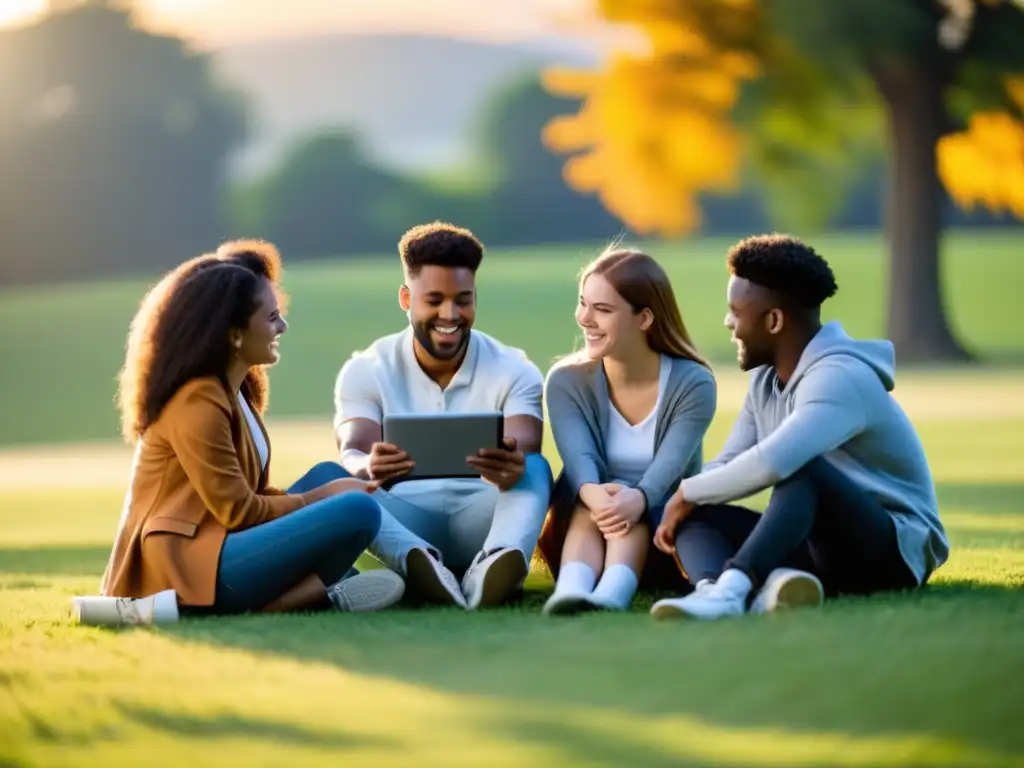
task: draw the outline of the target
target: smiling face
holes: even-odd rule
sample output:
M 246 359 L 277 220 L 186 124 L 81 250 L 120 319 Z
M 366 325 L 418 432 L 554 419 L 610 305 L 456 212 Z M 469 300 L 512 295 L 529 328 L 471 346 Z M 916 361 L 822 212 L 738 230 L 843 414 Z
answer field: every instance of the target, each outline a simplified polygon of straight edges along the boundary
M 630 352 L 639 346 L 647 346 L 646 330 L 650 327 L 653 317 L 649 308 L 636 312 L 601 274 L 591 274 L 583 280 L 575 318 L 584 334 L 586 355 L 595 360 L 606 356 L 619 357 L 628 357 Z
M 725 326 L 732 332 L 732 341 L 737 347 L 737 362 L 744 372 L 761 366 L 773 364 L 776 343 L 783 320 L 781 311 L 772 300 L 771 292 L 745 279 L 734 276 L 729 281 L 727 292 L 728 312 L 725 319 Z
M 451 268 L 434 265 L 424 265 L 416 273 L 407 276 L 406 285 L 402 286 L 399 298 L 402 309 L 407 312 L 416 341 L 429 356 L 438 361 L 448 361 L 458 358 L 466 350 L 475 318 L 475 301 L 476 297 L 475 274 L 472 270 L 462 267 Z
M 249 320 L 248 327 L 238 332 L 235 341 L 239 357 L 246 363 L 247 367 L 276 364 L 280 358 L 279 349 L 279 338 L 289 327 L 280 312 L 277 296 L 269 280 L 261 279 L 257 295 L 257 307 Z

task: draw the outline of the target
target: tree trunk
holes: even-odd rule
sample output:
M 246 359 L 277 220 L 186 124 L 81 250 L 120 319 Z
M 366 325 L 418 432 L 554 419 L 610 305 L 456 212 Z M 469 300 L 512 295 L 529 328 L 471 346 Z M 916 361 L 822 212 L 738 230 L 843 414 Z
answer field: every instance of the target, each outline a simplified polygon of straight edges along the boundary
M 937 171 L 936 146 L 946 123 L 939 67 L 926 59 L 922 61 L 893 61 L 874 68 L 877 86 L 886 103 L 890 141 L 890 163 L 885 222 L 886 235 L 890 244 L 889 281 L 888 336 L 893 341 L 899 362 L 966 360 L 970 356 L 952 334 L 943 302 L 940 275 L 941 189 Z

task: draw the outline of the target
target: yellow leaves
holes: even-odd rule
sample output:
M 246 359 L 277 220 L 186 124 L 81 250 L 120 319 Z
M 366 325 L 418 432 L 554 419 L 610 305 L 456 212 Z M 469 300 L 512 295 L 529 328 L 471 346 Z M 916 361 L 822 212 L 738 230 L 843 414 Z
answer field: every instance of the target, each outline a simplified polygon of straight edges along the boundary
M 1024 218 L 1024 123 L 1007 112 L 983 112 L 972 116 L 967 130 L 944 137 L 937 146 L 939 175 L 954 201 L 961 207 L 968 209 L 981 205 L 995 212 L 1008 211 L 1018 218 Z M 1024 77 L 1007 82 L 1007 93 L 1024 110 Z
M 599 82 L 599 74 L 596 72 L 558 67 L 553 67 L 542 74 L 542 83 L 545 89 L 551 94 L 567 98 L 586 98 Z
M 577 115 L 554 118 L 542 135 L 548 148 L 561 153 L 584 152 L 569 159 L 563 172 L 568 185 L 581 192 L 598 194 L 603 203 L 638 232 L 681 235 L 700 224 L 695 195 L 702 190 L 727 190 L 732 185 L 740 144 L 739 133 L 730 125 L 726 115 L 737 95 L 737 85 L 718 71 L 675 73 L 652 61 L 621 58 L 614 60 L 593 86 L 588 99 Z M 560 75 L 554 85 L 574 87 L 580 84 Z
M 650 43 L 648 56 L 618 55 L 610 58 L 601 72 L 554 69 L 546 73 L 543 83 L 550 93 L 585 101 L 578 114 L 555 117 L 545 128 L 542 139 L 553 152 L 571 155 L 564 166 L 565 182 L 580 192 L 598 195 L 604 205 L 639 233 L 678 236 L 694 230 L 700 223 L 697 195 L 704 191 L 727 191 L 732 189 L 743 146 L 741 134 L 730 124 L 729 115 L 738 98 L 741 81 L 758 75 L 758 61 L 742 51 L 718 50 L 702 33 L 700 27 L 678 3 L 652 0 L 640 8 L 607 0 L 603 3 L 605 16 L 640 26 Z M 753 13 L 756 0 L 703 0 L 743 24 L 743 13 Z
M 1008 96 L 1014 101 L 1018 108 L 1024 111 L 1024 77 L 1018 77 L 1014 78 L 1008 78 L 1005 86 Z
M 592 129 L 582 115 L 572 116 L 561 115 L 553 118 L 545 127 L 542 134 L 543 143 L 553 152 L 565 154 L 583 150 L 590 146 L 593 141 L 592 136 Z
M 705 38 L 698 34 L 697 31 L 683 24 L 668 22 L 662 19 L 653 19 L 644 23 L 643 28 L 650 43 L 652 55 L 684 55 L 698 57 L 707 56 L 713 53 L 713 49 Z

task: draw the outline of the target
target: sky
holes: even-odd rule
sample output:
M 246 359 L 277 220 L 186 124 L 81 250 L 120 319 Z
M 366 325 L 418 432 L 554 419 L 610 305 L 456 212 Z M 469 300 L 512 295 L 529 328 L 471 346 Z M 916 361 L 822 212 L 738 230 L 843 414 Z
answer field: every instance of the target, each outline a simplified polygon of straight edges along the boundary
M 590 21 L 591 0 L 133 0 L 147 26 L 184 35 L 203 47 L 260 39 L 270 39 L 321 32 L 414 32 L 452 35 L 497 41 L 534 39 L 549 36 L 599 37 L 602 31 Z M 39 15 L 52 0 L 0 0 L 0 26 L 23 23 Z M 57 0 L 66 4 L 75 0 Z

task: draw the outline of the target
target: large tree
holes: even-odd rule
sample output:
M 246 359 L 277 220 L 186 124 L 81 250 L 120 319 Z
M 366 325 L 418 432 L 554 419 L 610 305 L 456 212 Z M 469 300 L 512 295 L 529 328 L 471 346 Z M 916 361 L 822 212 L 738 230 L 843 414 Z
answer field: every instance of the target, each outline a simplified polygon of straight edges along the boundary
M 943 303 L 940 262 L 943 186 L 956 203 L 1024 216 L 1024 6 L 1021 0 L 598 0 L 598 10 L 607 21 L 637 30 L 640 45 L 615 52 L 599 72 L 552 70 L 545 81 L 550 92 L 585 100 L 578 114 L 558 117 L 544 131 L 549 148 L 572 155 L 563 168 L 567 182 L 578 190 L 598 194 L 607 207 L 638 231 L 674 236 L 690 232 L 699 224 L 698 193 L 732 190 L 744 161 L 797 185 L 798 193 L 817 200 L 837 198 L 836 162 L 864 156 L 853 150 L 877 124 L 864 116 L 876 112 L 885 117 L 890 172 L 886 213 L 886 236 L 891 248 L 888 332 L 903 360 L 959 359 L 968 355 L 952 332 Z
M 148 272 L 168 267 L 213 246 L 227 235 L 223 209 L 229 157 L 246 138 L 247 122 L 244 98 L 218 81 L 209 56 L 192 50 L 184 40 L 149 32 L 137 25 L 128 3 L 121 0 L 91 0 L 54 11 L 30 26 L 0 31 L 0 129 L 0 242 L 6 254 L 0 265 L 0 283 L 58 280 L 128 271 Z

